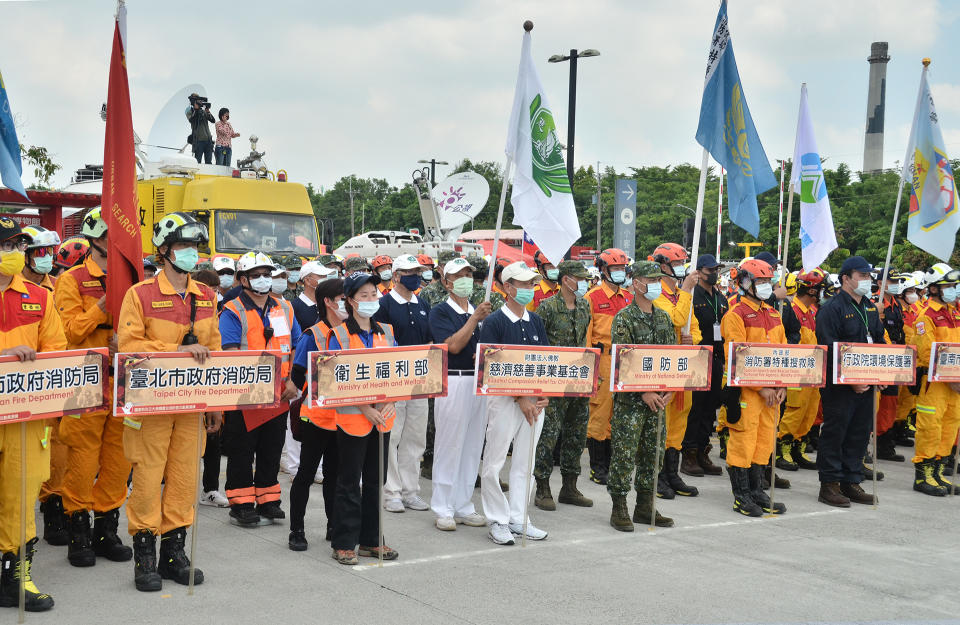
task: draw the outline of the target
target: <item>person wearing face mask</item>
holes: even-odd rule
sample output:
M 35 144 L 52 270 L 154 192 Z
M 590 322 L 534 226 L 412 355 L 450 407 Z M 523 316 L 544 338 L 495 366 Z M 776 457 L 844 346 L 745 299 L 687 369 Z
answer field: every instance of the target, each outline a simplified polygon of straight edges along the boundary
M 535 311 L 542 301 L 556 294 L 560 291 L 559 278 L 559 271 L 557 267 L 546 258 L 540 250 L 537 250 L 534 256 L 534 260 L 537 270 L 541 277 L 541 282 L 535 287 L 534 300 L 527 307 L 528 310 Z
M 679 344 L 700 344 L 703 338 L 697 316 L 691 313 L 693 289 L 700 277 L 697 271 L 686 272 L 687 252 L 682 246 L 674 243 L 664 243 L 657 247 L 648 259 L 660 264 L 661 272 L 667 275 L 660 280 L 661 294 L 653 303 L 666 312 L 673 323 Z M 692 392 L 674 393 L 672 402 L 666 407 L 666 436 L 664 461 L 658 481 L 658 496 L 669 499 L 677 495 L 691 497 L 698 496 L 698 488 L 686 484 L 680 476 L 679 471 L 682 443 L 687 429 L 687 418 L 692 406 Z
M 372 273 L 372 269 L 365 259 L 356 254 L 351 256 L 346 257 L 344 261 L 344 276 L 345 278 L 357 273 Z
M 28 226 L 22 230 L 32 240 L 25 253 L 26 262 L 23 272 L 23 277 L 28 280 L 53 292 L 55 282 L 51 275 L 54 265 L 55 254 L 61 242 L 58 234 L 41 226 Z
M 709 457 L 710 439 L 716 417 L 716 412 L 722 403 L 724 362 L 723 341 L 720 331 L 721 322 L 728 309 L 727 301 L 717 286 L 720 266 L 713 255 L 705 254 L 697 257 L 698 284 L 694 287 L 692 298 L 693 311 L 702 334 L 699 345 L 713 345 L 713 356 L 711 386 L 709 390 L 692 393 L 690 410 L 681 447 L 682 459 L 679 470 L 684 474 L 699 477 L 706 475 L 721 475 L 722 469 L 713 463 Z
M 68 562 L 75 567 L 94 566 L 98 555 L 117 562 L 128 561 L 132 556 L 131 548 L 122 544 L 117 534 L 119 509 L 126 499 L 130 464 L 124 455 L 122 440 L 124 427 L 122 418 L 113 417 L 108 409 L 82 415 L 62 417 L 59 428 L 59 438 L 68 447 L 67 466 L 63 486 L 64 513 L 70 516 Z M 112 317 L 106 310 L 107 225 L 96 208 L 83 217 L 81 234 L 90 242 L 90 250 L 84 262 L 66 271 L 57 281 L 53 296 L 63 323 L 69 349 L 108 348 L 111 359 L 116 351 L 116 337 Z M 92 511 L 93 529 L 90 520 Z
M 227 299 L 227 295 L 235 286 L 236 264 L 233 258 L 227 256 L 217 255 L 211 259 L 213 270 L 217 273 L 219 282 L 215 289 L 217 295 L 218 307 L 218 311 L 221 310 L 224 303 Z
M 274 256 L 270 258 L 274 262 L 274 267 L 271 273 L 271 294 L 282 297 L 288 286 L 287 279 L 287 271 L 280 261 L 280 258 Z
M 726 460 L 734 499 L 733 510 L 745 516 L 758 517 L 764 513 L 781 514 L 787 510 L 781 502 L 772 503 L 763 488 L 763 469 L 774 450 L 774 436 L 779 416 L 779 405 L 785 400 L 786 392 L 784 388 L 768 388 L 742 387 L 739 399 L 739 410 L 731 411 L 728 404 L 727 421 L 729 432 Z M 740 342 L 786 344 L 787 340 L 780 315 L 773 307 L 766 303 L 773 291 L 772 281 L 773 271 L 769 264 L 752 258 L 743 262 L 738 269 L 737 278 L 741 294 L 739 300 L 724 317 L 721 326 L 725 352 L 729 351 L 729 343 Z
M 600 285 L 588 291 L 585 297 L 591 305 L 591 318 L 586 337 L 586 346 L 600 349 L 600 380 L 597 392 L 590 400 L 590 413 L 587 432 L 587 447 L 591 469 L 590 480 L 605 486 L 610 462 L 610 423 L 613 407 L 613 395 L 609 389 L 610 354 L 611 344 L 610 332 L 614 316 L 631 302 L 632 296 L 621 287 L 626 285 L 626 266 L 629 259 L 621 249 L 609 248 L 598 255 L 595 264 L 602 277 Z
M 239 258 L 237 265 L 238 280 L 243 290 L 240 296 L 226 303 L 218 317 L 223 350 L 274 350 L 282 353 L 281 373 L 284 383 L 280 406 L 273 408 L 228 412 L 224 415 L 223 444 L 227 457 L 225 493 L 230 504 L 230 522 L 241 527 L 253 527 L 286 518 L 280 506 L 280 487 L 278 479 L 289 401 L 297 397 L 299 392 L 290 379 L 293 349 L 300 337 L 301 331 L 290 304 L 271 289 L 271 276 L 276 270 L 272 259 L 262 253 L 250 252 Z M 249 430 L 248 420 L 261 423 Z
M 806 457 L 807 438 L 818 413 L 820 402 L 818 389 L 814 387 L 787 388 L 786 405 L 778 430 L 777 468 L 794 472 L 800 469 L 816 470 L 817 464 Z M 816 317 L 821 290 L 826 280 L 826 274 L 818 268 L 808 272 L 801 272 L 797 278 L 797 290 L 791 302 L 783 309 L 783 323 L 788 344 L 817 345 L 816 328 Z
M 378 465 L 380 451 L 387 458 L 396 411 L 393 402 L 337 408 L 335 415 L 338 457 L 332 539 L 332 557 L 340 564 L 357 565 L 359 556 L 392 560 L 398 558 L 398 552 L 385 544 L 381 550 L 379 545 L 382 528 L 379 523 L 380 490 L 386 477 L 386 462 L 381 473 Z M 392 325 L 372 320 L 380 307 L 379 276 L 361 273 L 352 275 L 344 280 L 344 299 L 347 316 L 343 324 L 332 327 L 327 346 L 329 352 L 344 349 L 367 349 L 396 346 Z
M 877 459 L 899 462 L 905 462 L 905 457 L 896 451 L 894 423 L 897 417 L 898 399 L 901 387 L 892 384 L 880 393 L 877 415 Z M 902 291 L 902 284 L 906 276 L 889 267 L 887 277 L 886 292 L 882 298 L 883 320 L 889 343 L 901 345 L 906 344 L 904 310 L 898 297 Z M 876 272 L 877 293 L 883 280 L 883 268 L 879 267 Z
M 392 267 L 394 260 L 388 255 L 378 255 L 371 261 L 371 265 L 375 273 L 379 276 L 381 280 L 377 287 L 382 296 L 392 289 L 393 281 L 393 271 Z
M 322 303 L 318 301 L 315 294 L 317 288 L 323 281 L 334 278 L 336 271 L 327 267 L 316 261 L 311 261 L 302 265 L 299 278 L 302 285 L 302 291 L 292 303 L 295 316 L 301 329 L 313 327 L 317 322 L 320 316 L 320 307 Z
M 435 273 L 434 269 L 436 264 L 433 259 L 433 258 L 426 254 L 422 253 L 417 256 L 417 260 L 423 268 L 421 275 L 423 285 L 425 286 L 430 284 L 434 279 Z
M 514 545 L 514 535 L 522 537 L 525 522 L 524 513 L 528 503 L 524 499 L 533 476 L 528 471 L 528 459 L 523 459 L 531 445 L 531 436 L 534 449 L 543 425 L 543 412 L 548 403 L 547 397 L 525 396 L 489 396 L 486 403 L 486 442 L 481 469 L 481 500 L 489 525 L 488 537 L 497 545 Z M 501 273 L 507 298 L 505 306 L 485 319 L 480 332 L 479 343 L 518 345 L 549 345 L 548 338 L 543 322 L 537 314 L 529 312 L 526 307 L 532 300 L 540 276 L 521 260 L 506 266 Z M 509 475 L 509 500 L 500 486 L 499 476 L 512 442 L 515 452 Z M 526 526 L 526 538 L 530 540 L 544 540 L 548 533 L 528 522 Z
M 330 278 L 342 278 L 344 270 L 343 258 L 335 254 L 322 254 L 316 258 L 316 261 L 323 266 L 334 272 L 329 275 Z
M 436 343 L 446 343 L 448 350 L 448 392 L 446 396 L 436 398 L 435 417 L 436 425 L 434 459 L 431 467 L 432 483 L 431 509 L 436 517 L 434 526 L 441 531 L 455 531 L 458 524 L 473 527 L 486 527 L 486 519 L 476 512 L 472 499 L 484 442 L 485 416 L 485 398 L 475 393 L 475 358 L 481 323 L 493 311 L 489 302 L 472 305 L 468 298 L 474 289 L 473 264 L 462 258 L 454 258 L 443 267 L 444 284 L 449 294 L 448 299 L 432 308 L 429 319 L 432 334 Z
M 551 511 L 557 509 L 550 487 L 550 478 L 554 464 L 554 449 L 560 439 L 560 468 L 563 484 L 556 500 L 562 503 L 584 507 L 591 507 L 594 503 L 577 489 L 577 481 L 581 471 L 580 461 L 585 444 L 589 417 L 589 399 L 584 397 L 552 397 L 546 407 L 543 428 L 537 446 L 534 474 L 536 481 L 535 505 L 541 509 Z M 590 323 L 590 302 L 585 298 L 589 275 L 581 262 L 566 259 L 559 264 L 556 282 L 560 290 L 558 295 L 542 300 L 536 311 L 544 324 L 550 345 L 585 348 L 587 329 Z
M 823 419 L 817 449 L 817 464 L 821 486 L 818 497 L 819 502 L 838 507 L 849 507 L 851 502 L 870 504 L 875 503 L 875 495 L 866 493 L 860 485 L 864 478 L 863 458 L 866 453 L 873 424 L 874 397 L 872 385 L 833 385 L 833 346 L 835 342 L 880 343 L 885 342 L 885 332 L 877 308 L 868 299 L 872 286 L 871 266 L 862 256 L 851 256 L 844 261 L 839 272 L 840 288 L 836 295 L 821 305 L 816 317 L 816 333 L 819 344 L 828 346 L 826 384 L 820 391 L 823 410 Z
M 612 455 L 607 490 L 614 502 L 609 524 L 619 531 L 632 532 L 634 523 L 649 523 L 653 515 L 656 527 L 673 527 L 674 521 L 654 510 L 654 485 L 653 471 L 663 454 L 663 431 L 658 434 L 659 418 L 674 394 L 669 392 L 635 392 L 631 393 L 617 393 L 615 397 L 612 424 Z M 677 340 L 673 324 L 668 314 L 654 304 L 660 293 L 660 280 L 667 277 L 655 261 L 637 261 L 632 266 L 633 284 L 637 297 L 615 316 L 612 329 L 612 341 L 617 344 L 676 345 Z M 631 488 L 631 477 L 638 493 L 632 519 L 628 512 L 626 500 Z M 658 437 L 661 446 L 657 447 Z
M 907 447 L 913 447 L 915 443 L 913 439 L 914 431 L 910 425 L 916 414 L 916 399 L 918 388 L 904 385 L 899 387 L 896 419 L 892 430 L 895 444 Z M 915 323 L 923 307 L 919 300 L 918 289 L 921 283 L 913 274 L 905 272 L 900 294 L 896 297 L 903 312 L 903 325 L 905 345 L 915 345 Z
M 19 603 L 19 587 L 22 578 L 25 588 L 25 610 L 32 612 L 50 610 L 54 604 L 53 597 L 39 590 L 32 579 L 31 572 L 37 541 L 34 511 L 42 483 L 50 476 L 49 424 L 44 419 L 0 426 L 0 457 L 3 461 L 0 471 L 0 607 L 16 607 Z M 30 240 L 12 218 L 0 217 L 0 309 L 7 311 L 0 319 L 0 355 L 15 356 L 22 361 L 35 360 L 37 352 L 65 350 L 67 344 L 60 318 L 55 309 L 53 297 L 49 291 L 25 279 L 20 275 L 25 265 L 24 253 Z M 24 505 L 27 510 L 25 536 L 25 568 L 20 566 L 20 526 L 21 490 L 23 480 L 26 484 Z M 21 426 L 26 428 L 26 449 L 21 448 Z M 25 472 L 19 465 L 22 452 L 26 458 Z
M 960 484 L 954 485 L 943 476 L 951 470 L 954 457 L 953 447 L 956 443 L 960 421 L 960 383 L 932 382 L 927 378 L 932 342 L 960 343 L 960 311 L 957 304 L 960 272 L 943 263 L 937 263 L 926 272 L 925 281 L 928 286 L 929 297 L 925 308 L 916 320 L 914 341 L 917 349 L 919 392 L 916 403 L 917 416 L 915 450 L 913 461 L 915 469 L 914 490 L 931 496 L 960 495 Z
M 280 263 L 286 271 L 286 278 L 287 282 L 286 287 L 282 295 L 288 301 L 292 303 L 298 298 L 303 289 L 301 282 L 303 262 L 300 256 L 294 254 L 292 255 L 285 255 L 280 258 Z M 310 326 L 300 326 L 304 328 Z
M 325 540 L 330 541 L 332 537 L 338 461 L 335 410 L 304 406 L 300 410 L 298 469 L 290 487 L 290 532 L 287 546 L 294 551 L 308 550 L 304 521 L 310 488 L 319 472 L 321 459 L 323 463 L 322 473 L 324 477 L 322 489 L 326 519 Z M 316 277 L 315 270 L 334 271 L 317 263 L 308 263 L 303 267 L 305 289 L 316 302 L 317 315 L 314 324 L 302 333 L 296 347 L 291 376 L 293 383 L 305 393 L 310 392 L 306 385 L 309 353 L 325 349 L 333 327 L 342 324 L 347 317 L 343 292 L 343 279 L 330 278 L 314 286 L 310 286 L 311 279 Z
M 429 505 L 420 497 L 419 464 L 425 445 L 428 410 L 427 399 L 414 399 L 396 402 L 396 419 L 391 432 L 386 484 L 384 488 L 385 510 L 401 514 L 406 509 L 421 511 L 429 510 Z M 430 307 L 413 293 L 421 286 L 420 274 L 422 268 L 415 255 L 406 254 L 396 257 L 389 272 L 381 265 L 379 274 L 382 281 L 385 274 L 392 277 L 393 286 L 381 299 L 379 309 L 372 319 L 378 322 L 392 325 L 397 345 L 425 345 L 433 342 L 429 321 Z
M 777 259 L 771 252 L 765 251 L 757 253 L 756 259 L 767 263 L 771 268 L 773 272 L 773 278 L 771 284 L 773 288 L 771 296 L 766 302 L 772 306 L 777 306 L 777 302 L 787 299 L 788 295 L 782 280 L 783 275 L 782 268 Z
M 132 486 L 126 505 L 128 531 L 133 537 L 135 584 L 138 591 L 160 591 L 163 578 L 185 585 L 189 582 L 190 562 L 184 551 L 187 528 L 194 522 L 197 493 L 198 449 L 205 423 L 207 432 L 218 431 L 221 420 L 221 413 L 209 412 L 204 416 L 194 412 L 138 417 L 131 414 L 123 417 L 123 443 L 125 456 L 132 466 Z M 190 274 L 199 262 L 198 246 L 209 241 L 206 226 L 187 213 L 175 212 L 166 215 L 155 224 L 152 239 L 163 268 L 156 278 L 138 283 L 126 291 L 116 325 L 119 352 L 183 352 L 202 364 L 212 352 L 221 348 L 216 312 L 216 298 L 212 289 L 193 280 Z M 202 570 L 194 569 L 194 585 L 204 581 Z M 155 545 L 160 535 L 159 563 Z

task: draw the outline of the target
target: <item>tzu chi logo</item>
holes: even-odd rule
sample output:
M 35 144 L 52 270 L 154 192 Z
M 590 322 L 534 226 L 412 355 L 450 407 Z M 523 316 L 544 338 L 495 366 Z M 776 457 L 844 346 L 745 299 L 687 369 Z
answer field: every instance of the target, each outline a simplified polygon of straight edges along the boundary
M 533 150 L 532 169 L 532 175 L 534 180 L 546 197 L 552 197 L 552 192 L 571 193 L 570 185 L 562 155 L 561 146 L 556 133 L 556 127 L 551 111 L 543 106 L 541 97 L 538 93 L 530 104 L 531 138 Z

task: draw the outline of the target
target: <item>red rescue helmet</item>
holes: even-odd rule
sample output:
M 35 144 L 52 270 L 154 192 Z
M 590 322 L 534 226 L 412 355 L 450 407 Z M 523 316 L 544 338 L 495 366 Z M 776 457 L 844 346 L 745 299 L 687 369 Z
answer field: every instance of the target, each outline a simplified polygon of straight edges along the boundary
M 743 261 L 739 266 L 737 274 L 737 280 L 740 285 L 746 280 L 754 281 L 758 279 L 766 278 L 773 279 L 773 272 L 771 266 L 765 262 L 754 258 Z
M 685 261 L 689 258 L 685 249 L 677 243 L 663 243 L 657 247 L 648 259 L 662 264 L 669 264 L 676 261 Z
M 378 255 L 373 259 L 371 264 L 373 269 L 375 270 L 382 266 L 386 265 L 392 267 L 393 259 L 388 255 Z
M 597 256 L 595 263 L 596 267 L 601 270 L 606 266 L 619 265 L 625 266 L 629 264 L 629 259 L 623 251 L 617 248 L 610 248 L 605 250 Z
M 798 286 L 803 287 L 818 287 L 822 286 L 826 278 L 825 274 L 820 268 L 816 268 L 808 272 L 802 272 L 797 276 Z
M 78 236 L 66 239 L 61 243 L 57 252 L 55 262 L 60 266 L 64 268 L 70 268 L 74 266 L 87 255 L 89 248 L 89 244 L 86 238 Z

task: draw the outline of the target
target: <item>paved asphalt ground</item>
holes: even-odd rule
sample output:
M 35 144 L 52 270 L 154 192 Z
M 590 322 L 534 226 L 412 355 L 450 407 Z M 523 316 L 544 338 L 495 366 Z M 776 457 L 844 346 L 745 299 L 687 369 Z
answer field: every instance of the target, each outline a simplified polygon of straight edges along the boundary
M 794 487 L 782 493 L 789 512 L 781 518 L 746 519 L 732 512 L 728 477 L 687 478 L 702 491 L 699 497 L 660 502 L 660 510 L 676 520 L 676 527 L 651 532 L 643 525 L 630 535 L 614 531 L 608 523 L 612 502 L 604 489 L 581 477 L 581 489 L 596 501 L 593 508 L 562 506 L 554 513 L 531 508 L 533 522 L 550 533 L 546 541 L 520 546 L 497 546 L 488 540 L 486 529 L 460 527 L 454 533 L 435 530 L 431 512 L 384 513 L 387 542 L 400 552 L 400 559 L 379 569 L 375 562 L 351 568 L 335 563 L 323 538 L 324 519 L 320 486 L 313 486 L 307 517 L 308 552 L 295 553 L 287 550 L 287 522 L 246 531 L 228 524 L 227 510 L 201 507 L 196 561 L 208 579 L 189 597 L 186 588 L 167 581 L 160 593 L 143 594 L 133 590 L 133 564 L 101 561 L 92 569 L 73 569 L 66 563 L 66 548 L 41 544 L 34 571 L 40 587 L 55 596 L 56 606 L 49 614 L 27 614 L 27 623 L 113 624 L 410 623 L 536 624 L 707 623 L 960 623 L 960 597 L 956 593 L 960 571 L 960 497 L 935 499 L 911 491 L 912 467 L 907 463 L 882 462 L 887 479 L 879 484 L 880 507 L 858 506 L 843 511 L 818 503 L 816 472 L 787 473 Z M 16 609 L 0 609 L 0 623 L 16 623 Z M 285 506 L 291 477 L 281 474 Z M 552 481 L 555 496 L 561 484 L 558 470 Z M 423 482 L 424 498 L 429 499 L 429 483 Z

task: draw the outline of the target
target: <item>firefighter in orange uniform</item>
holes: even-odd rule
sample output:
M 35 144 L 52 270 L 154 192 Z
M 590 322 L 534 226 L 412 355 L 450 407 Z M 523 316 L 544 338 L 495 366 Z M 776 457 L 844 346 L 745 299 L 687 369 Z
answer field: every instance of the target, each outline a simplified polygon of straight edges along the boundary
M 381 280 L 377 287 L 381 295 L 386 294 L 392 287 L 392 272 L 393 258 L 386 254 L 377 256 L 370 262 L 374 272 L 379 276 Z
M 184 585 L 188 583 L 190 562 L 184 551 L 186 529 L 193 523 L 197 498 L 198 447 L 204 443 L 202 414 L 194 413 L 123 417 L 123 444 L 125 454 L 133 468 L 132 487 L 127 503 L 128 532 L 134 537 L 135 586 L 139 591 L 160 591 L 164 577 Z M 155 224 L 152 240 L 163 266 L 157 276 L 131 287 L 124 297 L 117 325 L 119 352 L 124 353 L 163 352 L 185 352 L 202 364 L 211 352 L 221 348 L 216 308 L 216 295 L 212 289 L 193 280 L 190 276 L 198 261 L 198 245 L 208 242 L 207 228 L 189 214 L 176 212 L 165 216 Z M 206 413 L 207 431 L 219 430 L 222 415 L 218 413 Z M 202 571 L 195 568 L 194 584 L 203 583 Z M 159 567 L 157 561 L 156 538 L 161 537 Z
M 613 398 L 607 378 L 611 364 L 611 330 L 614 316 L 632 301 L 632 297 L 622 288 L 626 283 L 626 267 L 630 261 L 622 250 L 611 247 L 598 255 L 595 263 L 601 275 L 601 282 L 585 295 L 591 306 L 591 320 L 588 326 L 585 340 L 586 346 L 601 349 L 599 389 L 590 400 L 590 414 L 588 423 L 587 442 L 591 470 L 590 479 L 597 484 L 606 484 L 611 454 L 611 420 L 613 405 Z
M 541 251 L 537 250 L 534 256 L 536 268 L 541 277 L 541 281 L 534 289 L 534 299 L 525 307 L 533 313 L 542 301 L 560 292 L 559 277 L 559 269 L 547 259 Z
M 117 532 L 120 507 L 126 498 L 130 465 L 123 453 L 123 418 L 111 416 L 108 410 L 81 415 L 69 415 L 62 418 L 60 429 L 61 438 L 68 447 L 68 470 L 64 480 L 63 499 L 65 513 L 70 516 L 68 562 L 75 567 L 94 566 L 98 555 L 117 562 L 129 561 L 132 556 L 131 548 L 122 544 Z M 107 224 L 101 217 L 99 207 L 86 214 L 82 222 L 82 234 L 90 243 L 90 250 L 82 263 L 68 270 L 59 279 L 53 296 L 62 320 L 70 349 L 95 348 L 109 348 L 111 359 L 116 350 L 116 342 L 112 319 L 106 308 Z M 90 524 L 90 511 L 93 511 L 93 531 Z
M 779 416 L 779 406 L 785 399 L 786 389 L 742 387 L 738 406 L 739 410 L 728 408 L 726 421 L 730 432 L 726 458 L 734 499 L 733 510 L 747 516 L 758 517 L 764 513 L 783 514 L 787 508 L 781 503 L 772 504 L 762 486 L 762 468 L 769 460 L 774 449 L 774 436 Z M 768 263 L 751 258 L 740 265 L 737 278 L 741 293 L 739 300 L 724 317 L 721 325 L 725 351 L 729 352 L 729 343 L 736 342 L 786 344 L 787 340 L 779 313 L 766 302 L 773 293 L 773 271 Z M 727 375 L 729 380 L 729 361 Z
M 901 285 L 901 292 L 897 297 L 903 312 L 903 326 L 905 345 L 915 345 L 915 324 L 924 307 L 924 303 L 920 299 L 921 283 L 913 274 L 905 274 L 905 279 Z M 899 387 L 897 414 L 893 429 L 894 435 L 894 440 L 897 445 L 914 446 L 913 433 L 910 426 L 911 417 L 915 417 L 916 411 L 916 395 L 910 387 L 904 385 Z
M 19 586 L 22 578 L 25 586 L 25 611 L 44 611 L 53 607 L 54 601 L 50 595 L 40 592 L 32 580 L 31 569 L 37 541 L 34 510 L 41 485 L 50 475 L 49 425 L 45 419 L 26 422 L 26 451 L 21 449 L 21 424 L 0 425 L 0 607 L 16 607 L 19 603 Z M 0 345 L 0 356 L 16 356 L 20 361 L 34 360 L 37 352 L 58 351 L 67 348 L 60 318 L 55 309 L 52 294 L 47 290 L 23 279 L 21 275 L 25 265 L 24 252 L 30 240 L 15 221 L 7 217 L 0 217 Z M 20 515 L 23 469 L 20 464 L 22 451 L 26 456 L 26 531 L 25 568 L 20 567 Z
M 696 316 L 691 314 L 693 289 L 700 276 L 695 270 L 687 273 L 685 264 L 689 257 L 683 247 L 674 243 L 664 243 L 657 247 L 648 259 L 660 264 L 661 271 L 671 277 L 660 279 L 661 295 L 654 301 L 654 305 L 663 310 L 669 315 L 676 331 L 678 343 L 686 345 L 699 344 L 702 336 Z M 698 489 L 685 483 L 679 473 L 682 443 L 686 431 L 687 417 L 692 406 L 692 392 L 687 391 L 682 393 L 675 393 L 673 399 L 666 407 L 666 436 L 663 467 L 658 477 L 657 490 L 660 497 L 671 499 L 676 495 L 687 496 L 698 496 Z M 689 320 L 689 332 L 685 332 Z

